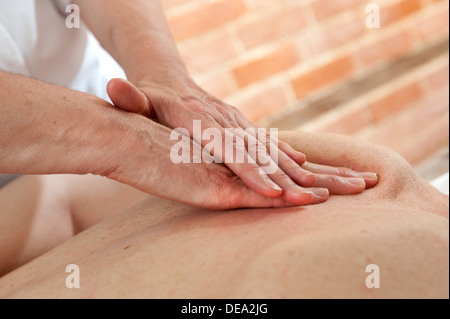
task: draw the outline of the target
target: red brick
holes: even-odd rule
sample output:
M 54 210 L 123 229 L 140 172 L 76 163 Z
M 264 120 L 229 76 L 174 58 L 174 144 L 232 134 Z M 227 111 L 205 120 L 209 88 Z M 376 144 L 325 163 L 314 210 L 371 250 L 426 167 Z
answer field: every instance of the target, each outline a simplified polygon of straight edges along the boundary
M 271 42 L 299 30 L 305 27 L 306 23 L 302 7 L 293 9 L 291 7 L 288 11 L 284 10 L 280 13 L 268 17 L 262 16 L 255 21 L 246 24 L 240 27 L 239 32 L 243 42 L 247 48 L 253 48 L 260 45 Z
M 360 0 L 320 0 L 313 3 L 313 7 L 317 20 L 322 20 L 356 7 L 362 4 Z
M 394 150 L 404 157 L 408 162 L 414 165 L 419 163 L 438 150 L 448 145 L 449 136 L 448 131 L 448 111 L 420 126 L 415 126 L 413 131 L 403 127 L 407 118 L 416 114 L 411 114 L 411 116 L 395 118 L 387 123 L 373 129 L 371 133 L 373 134 L 369 141 L 386 146 Z
M 267 78 L 278 73 L 288 69 L 296 64 L 300 61 L 299 55 L 294 45 L 288 45 L 278 48 L 276 51 L 256 60 L 235 68 L 233 71 L 235 78 L 239 87 L 245 87 L 251 84 Z
M 431 122 L 429 122 L 427 127 L 417 132 L 413 138 L 409 137 L 405 137 L 406 143 L 403 140 L 400 145 L 401 149 L 399 150 L 400 154 L 413 165 L 418 164 L 443 147 L 448 147 L 449 141 L 449 113 L 447 112 L 440 117 Z
M 161 4 L 163 8 L 167 10 L 167 9 L 171 9 L 175 7 L 183 5 L 194 1 L 192 0 L 161 0 Z
M 196 73 L 205 71 L 212 66 L 223 63 L 237 56 L 237 54 L 229 34 L 225 31 L 220 31 L 212 37 L 204 38 L 192 42 L 187 46 L 182 46 L 180 50 L 182 56 L 188 67 L 191 72 Z
M 207 5 L 203 6 L 196 10 L 183 15 L 171 17 L 169 21 L 176 39 L 180 41 L 203 34 L 230 22 L 236 19 L 246 12 L 246 8 L 243 0 L 221 0 L 223 1 L 214 2 Z
M 425 99 L 420 99 L 411 107 L 406 108 L 395 116 L 391 116 L 379 124 L 364 131 L 364 134 L 358 134 L 357 136 L 369 141 L 387 146 L 395 150 L 405 157 L 412 163 L 416 163 L 422 159 L 426 158 L 436 150 L 448 143 L 449 132 L 448 129 L 448 93 L 442 92 Z
M 423 20 L 418 24 L 418 31 L 421 38 L 425 40 L 432 38 L 441 36 L 448 33 L 449 25 L 449 12 L 448 10 L 445 12 L 439 13 L 433 16 Z
M 370 140 L 384 145 L 391 146 L 398 144 L 406 137 L 412 135 L 417 131 L 425 127 L 430 123 L 443 116 L 448 110 L 448 101 L 444 100 L 448 98 L 448 94 L 437 93 L 430 98 L 423 98 L 417 101 L 412 105 L 394 116 L 387 118 L 379 124 L 375 128 L 371 133 Z
M 434 89 L 446 86 L 448 87 L 449 81 L 449 65 L 446 65 L 446 66 L 435 72 L 431 74 L 428 78 L 429 84 L 431 85 L 431 89 Z
M 201 87 L 217 97 L 235 102 L 252 120 L 256 121 L 276 113 L 291 102 L 282 87 L 291 71 L 276 77 L 272 75 L 289 70 L 300 62 L 307 66 L 314 62 L 319 54 L 338 57 L 348 56 L 343 68 L 330 61 L 294 78 L 292 84 L 299 99 L 323 89 L 334 89 L 340 84 L 345 85 L 354 72 L 370 73 L 374 67 L 389 67 L 389 62 L 429 45 L 429 41 L 446 37 L 448 32 L 448 0 L 388 0 L 378 1 L 381 6 L 381 29 L 365 30 L 365 6 L 374 1 L 348 0 L 162 0 L 177 38 L 181 42 L 180 51 Z M 443 92 L 448 92 L 449 72 L 447 61 L 440 64 L 422 65 L 414 74 L 421 72 L 421 77 L 412 79 L 417 83 L 399 89 L 394 88 L 387 78 L 385 85 L 388 91 L 371 104 L 356 110 L 339 112 L 340 106 L 332 113 L 333 118 L 326 114 L 327 122 L 318 122 L 319 130 L 343 134 L 356 134 L 361 130 L 373 129 L 374 140 L 393 147 L 413 161 L 423 157 L 438 144 L 448 139 L 448 132 L 444 133 L 445 122 L 443 117 L 448 115 L 448 105 L 437 106 L 434 100 L 425 102 L 416 101 L 422 97 L 432 98 Z M 286 59 L 286 47 L 276 49 L 292 37 L 298 37 L 291 49 L 294 58 Z M 389 26 L 396 23 L 403 25 L 400 32 Z M 257 60 L 251 62 L 249 54 L 259 53 Z M 358 54 L 358 64 L 352 62 L 354 54 Z M 251 84 L 255 85 L 250 89 L 241 89 Z M 318 22 L 312 26 L 307 23 L 314 23 L 314 15 Z M 245 51 L 257 48 L 253 53 Z M 420 112 L 416 107 L 421 103 Z M 372 41 L 370 46 L 366 40 Z
M 347 56 L 336 60 L 328 64 L 296 78 L 291 82 L 298 98 L 302 98 L 313 92 L 345 78 L 352 74 L 354 67 L 354 63 L 351 57 Z
M 220 99 L 224 99 L 233 92 L 228 81 L 226 75 L 223 71 L 218 71 L 203 77 L 197 81 L 198 85 L 206 91 L 216 97 Z
M 419 11 L 422 7 L 421 0 L 403 0 L 391 6 L 387 7 L 381 7 L 381 27 L 397 22 L 402 19 L 410 15 Z
M 276 7 L 282 6 L 287 4 L 291 4 L 293 0 L 249 0 L 251 7 L 258 10 L 264 9 L 271 9 L 271 10 Z
M 360 50 L 359 55 L 362 62 L 366 65 L 371 65 L 375 63 L 389 61 L 408 53 L 411 47 L 410 41 L 407 33 L 401 33 L 382 40 L 377 43 L 369 45 L 364 48 Z
M 237 101 L 237 107 L 252 121 L 258 121 L 270 114 L 285 107 L 287 103 L 287 99 L 285 95 L 284 90 L 280 87 L 274 87 L 270 88 L 266 88 L 258 91 Z
M 307 39 L 311 48 L 313 54 L 317 55 L 322 53 L 348 44 L 360 37 L 362 34 L 363 36 L 365 30 L 363 25 L 360 21 L 356 20 L 347 21 L 338 25 L 333 25 L 329 27 L 313 31 L 308 34 Z
M 347 112 L 341 115 L 336 112 L 336 118 L 334 118 L 332 122 L 327 123 L 320 128 L 319 131 L 329 133 L 348 135 L 352 135 L 366 127 L 370 126 L 373 122 L 372 114 L 369 107 L 363 107 L 358 109 Z
M 392 116 L 416 102 L 424 95 L 418 83 L 414 83 L 399 89 L 385 97 L 381 98 L 381 99 L 370 104 L 370 106 L 375 122 L 379 122 L 387 117 Z

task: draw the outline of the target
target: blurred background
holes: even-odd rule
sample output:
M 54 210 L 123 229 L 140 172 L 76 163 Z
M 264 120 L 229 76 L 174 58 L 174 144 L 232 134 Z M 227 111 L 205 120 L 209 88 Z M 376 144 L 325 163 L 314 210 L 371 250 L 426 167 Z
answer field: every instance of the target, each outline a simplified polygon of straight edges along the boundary
M 449 171 L 449 0 L 166 0 L 162 0 L 173 32 L 178 42 L 181 53 L 191 73 L 200 85 L 214 95 L 239 108 L 251 119 L 264 127 L 275 127 L 281 130 L 304 130 L 345 134 L 388 146 L 403 155 L 425 179 L 430 180 Z M 370 4 L 380 5 L 381 28 L 369 29 L 366 25 L 366 7 Z

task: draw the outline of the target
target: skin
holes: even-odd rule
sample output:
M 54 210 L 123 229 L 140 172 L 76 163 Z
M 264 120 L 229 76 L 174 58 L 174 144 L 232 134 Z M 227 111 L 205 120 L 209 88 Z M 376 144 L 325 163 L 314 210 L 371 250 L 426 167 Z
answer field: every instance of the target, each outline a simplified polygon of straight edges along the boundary
M 170 158 L 171 149 L 175 142 L 170 140 L 170 129 L 143 116 L 121 110 L 103 100 L 87 94 L 52 85 L 32 79 L 0 71 L 0 80 L 4 89 L 0 93 L 0 109 L 2 113 L 0 120 L 0 148 L 2 152 L 2 159 L 0 163 L 0 172 L 8 174 L 91 174 L 104 176 L 128 185 L 150 194 L 196 206 L 217 209 L 228 209 L 242 207 L 280 207 L 313 204 L 328 200 L 328 190 L 323 191 L 322 187 L 327 187 L 339 194 L 348 194 L 361 193 L 366 187 L 372 187 L 377 181 L 376 175 L 370 174 L 364 179 L 364 175 L 348 170 L 343 171 L 338 169 L 331 175 L 327 173 L 327 185 L 320 184 L 321 171 L 310 171 L 317 176 L 319 190 L 310 190 L 300 198 L 272 197 L 263 196 L 249 188 L 242 180 L 226 168 L 217 169 L 204 165 L 175 165 Z M 356 176 L 359 185 L 351 184 Z M 185 188 L 192 189 L 191 193 L 186 193 Z M 174 183 L 175 179 L 182 182 Z
M 114 80 L 108 85 L 108 91 L 116 107 L 96 97 L 17 75 L 0 71 L 1 90 L 0 95 L 0 147 L 2 154 L 0 173 L 19 174 L 91 174 L 103 176 L 128 185 L 150 194 L 203 208 L 226 209 L 249 207 L 285 207 L 315 204 L 326 201 L 330 194 L 356 194 L 374 186 L 378 179 L 375 173 L 359 173 L 350 170 L 312 167 L 304 166 L 305 155 L 282 142 L 275 148 L 280 155 L 279 169 L 272 175 L 260 174 L 261 163 L 228 164 L 228 169 L 214 169 L 200 165 L 174 166 L 169 157 L 172 145 L 170 141 L 171 128 L 185 128 L 192 134 L 193 120 L 202 120 L 203 129 L 216 128 L 223 132 L 225 128 L 256 128 L 238 110 L 211 96 L 196 85 L 187 72 L 168 29 L 159 1 L 152 0 L 121 1 L 117 0 L 75 1 L 81 8 L 82 18 L 102 44 L 124 68 L 130 81 Z M 259 136 L 250 137 L 266 153 L 272 141 L 265 145 L 259 142 Z M 195 139 L 198 148 L 209 141 Z M 222 154 L 211 154 L 222 159 Z
M 204 91 L 192 80 L 176 48 L 159 1 L 153 0 L 122 1 L 118 0 L 100 0 L 96 1 L 76 0 L 75 4 L 79 5 L 83 20 L 108 52 L 123 66 L 131 85 L 140 93 L 129 94 L 128 84 L 116 79 L 110 83 L 108 89 L 115 105 L 123 110 L 141 114 L 173 129 L 185 128 L 196 142 L 205 147 L 210 142 L 194 135 L 193 126 L 195 120 L 201 121 L 203 129 L 215 128 L 222 132 L 223 149 L 211 154 L 225 162 L 225 130 L 238 128 L 244 130 L 249 128 L 258 129 L 238 109 L 225 103 Z M 306 161 L 305 155 L 293 149 L 285 142 L 274 147 L 279 155 L 279 169 L 273 174 L 260 174 L 260 168 L 265 168 L 261 163 L 227 163 L 228 168 L 251 189 L 260 194 L 270 198 L 282 197 L 286 201 L 295 205 L 303 205 L 317 201 L 312 197 L 319 197 L 325 200 L 328 196 L 326 186 L 317 181 L 317 177 L 301 167 Z M 268 143 L 261 144 L 261 137 L 256 134 L 251 136 L 251 141 L 255 142 L 270 158 L 270 138 Z M 353 185 L 363 191 L 363 179 L 376 179 L 375 174 L 358 176 L 359 180 L 353 180 Z M 253 156 L 248 153 L 248 147 L 244 150 L 247 158 Z M 243 141 L 243 137 L 238 134 L 234 138 Z M 311 189 L 306 188 L 316 187 L 311 197 Z
M 13 222 L 23 228 L 21 239 L 0 241 L 18 256 L 41 239 L 30 236 L 41 231 L 47 241 L 62 242 L 57 247 L 0 279 L 0 296 L 10 298 L 290 298 L 449 298 L 449 198 L 437 191 L 415 174 L 409 164 L 392 151 L 345 137 L 295 132 L 283 134 L 281 138 L 297 150 L 300 146 L 313 161 L 325 165 L 334 165 L 379 172 L 380 181 L 377 187 L 355 196 L 334 196 L 323 205 L 293 208 L 216 211 L 195 208 L 132 192 L 124 196 L 125 187 L 94 177 L 39 177 L 39 183 L 31 177 L 24 177 L 0 191 L 1 211 L 15 209 L 17 214 L 33 215 L 33 223 L 27 218 Z M 78 264 L 81 270 L 81 289 L 70 290 L 65 287 L 66 267 L 70 264 Z M 370 264 L 379 265 L 381 273 L 381 289 L 366 289 L 366 267 Z M 51 224 L 38 222 L 45 213 L 63 217 Z M 23 207 L 17 209 L 17 197 L 23 197 Z M 7 221 L 0 234 L 11 228 L 11 221 Z M 1 257 L 0 261 L 15 260 L 15 256 Z M 18 194 L 19 189 L 27 190 L 26 195 Z M 68 241 L 60 237 L 76 235 Z M 139 199 L 139 203 L 126 210 Z

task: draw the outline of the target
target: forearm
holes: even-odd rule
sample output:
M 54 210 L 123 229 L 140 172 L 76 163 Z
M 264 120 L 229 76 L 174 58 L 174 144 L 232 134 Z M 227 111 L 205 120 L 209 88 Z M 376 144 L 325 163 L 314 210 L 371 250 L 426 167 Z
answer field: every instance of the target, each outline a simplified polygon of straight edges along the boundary
M 87 24 L 102 45 L 121 65 L 125 70 L 129 79 L 134 83 L 149 75 L 164 78 L 176 73 L 178 77 L 188 77 L 186 69 L 180 57 L 168 26 L 159 0 L 135 0 L 131 1 L 115 0 L 75 0 L 74 3 L 80 6 L 83 21 Z
M 61 173 L 80 174 L 97 173 L 102 174 L 102 160 L 111 152 L 110 148 L 116 141 L 122 132 L 116 132 L 118 122 L 115 118 L 115 110 L 106 102 L 93 96 L 42 82 L 21 76 L 0 71 L 0 81 L 1 85 L 0 96 L 0 148 L 1 152 L 0 173 L 27 174 L 56 174 Z

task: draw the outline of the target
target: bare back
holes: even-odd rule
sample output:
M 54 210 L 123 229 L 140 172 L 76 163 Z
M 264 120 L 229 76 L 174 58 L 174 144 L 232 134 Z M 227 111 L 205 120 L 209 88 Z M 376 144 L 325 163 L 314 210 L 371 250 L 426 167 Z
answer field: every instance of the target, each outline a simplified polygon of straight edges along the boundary
M 334 197 L 322 205 L 301 208 L 240 210 L 224 212 L 202 210 L 150 197 L 127 211 L 80 234 L 37 259 L 0 279 L 0 296 L 18 298 L 27 297 L 64 298 L 281 298 L 449 298 L 449 244 L 448 197 L 442 195 L 417 177 L 403 160 L 388 151 L 368 145 L 361 146 L 346 138 L 293 133 L 282 137 L 289 143 L 307 153 L 311 160 L 325 164 L 342 165 L 375 170 L 380 174 L 380 185 L 358 196 Z M 79 265 L 81 272 L 81 289 L 70 290 L 65 286 L 66 268 L 70 264 Z M 367 289 L 366 284 L 366 267 L 372 264 L 379 265 L 381 273 L 381 289 Z M 323 156 L 325 148 L 329 150 L 327 156 Z M 367 154 L 372 154 L 369 162 Z

